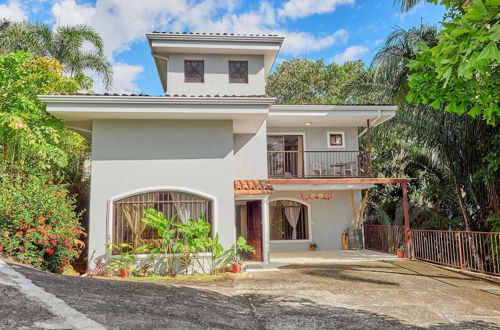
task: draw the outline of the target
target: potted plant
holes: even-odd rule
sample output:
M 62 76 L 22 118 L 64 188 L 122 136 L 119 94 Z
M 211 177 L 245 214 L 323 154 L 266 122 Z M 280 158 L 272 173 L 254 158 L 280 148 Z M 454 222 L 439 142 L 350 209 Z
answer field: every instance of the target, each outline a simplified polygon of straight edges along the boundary
M 123 252 L 119 255 L 113 256 L 111 258 L 110 267 L 116 272 L 118 272 L 118 277 L 128 277 L 132 273 L 137 273 L 134 271 L 137 266 L 137 258 L 136 254 L 140 254 L 148 251 L 148 247 L 145 245 L 135 248 L 129 244 L 123 243 L 121 244 L 108 244 L 107 249 L 108 249 L 108 253 L 112 254 L 112 249 L 115 248 L 120 250 L 124 249 L 128 249 L 128 251 Z
M 405 256 L 405 247 L 403 246 L 399 246 L 401 247 L 397 249 L 397 257 L 400 258 L 404 258 Z
M 246 244 L 246 240 L 242 237 L 239 237 L 236 242 L 236 245 L 234 249 L 232 249 L 230 259 L 230 268 L 232 273 L 240 273 L 242 270 L 243 264 L 243 260 L 241 256 L 242 253 L 255 253 L 255 249 L 252 247 Z
M 310 251 L 317 251 L 318 249 L 318 244 L 316 243 L 310 243 L 309 246 Z

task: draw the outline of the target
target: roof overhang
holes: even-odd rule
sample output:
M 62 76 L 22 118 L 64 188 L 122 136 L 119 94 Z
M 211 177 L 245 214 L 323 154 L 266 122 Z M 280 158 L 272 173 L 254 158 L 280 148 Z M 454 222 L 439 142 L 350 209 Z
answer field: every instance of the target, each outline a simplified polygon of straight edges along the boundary
M 267 122 L 267 127 L 363 127 L 367 125 L 367 120 L 369 120 L 372 127 L 379 125 L 396 115 L 397 106 L 387 105 L 272 105 Z
M 150 33 L 146 35 L 149 42 L 150 46 L 164 91 L 166 91 L 167 81 L 168 59 L 169 55 L 174 54 L 214 54 L 237 55 L 264 55 L 264 60 L 265 74 L 268 75 L 274 63 L 285 37 L 273 35 L 240 35 L 218 34 L 160 33 Z
M 268 115 L 270 105 L 274 102 L 274 98 L 260 97 L 162 97 L 140 96 L 112 96 L 70 95 L 40 95 L 40 99 L 47 104 L 47 111 L 56 117 L 61 119 L 69 126 L 75 129 L 82 128 L 90 131 L 93 120 L 102 119 L 116 120 L 125 119 L 146 119 L 157 120 L 166 119 L 173 120 L 177 119 L 204 120 L 232 120 L 234 133 L 256 133 Z

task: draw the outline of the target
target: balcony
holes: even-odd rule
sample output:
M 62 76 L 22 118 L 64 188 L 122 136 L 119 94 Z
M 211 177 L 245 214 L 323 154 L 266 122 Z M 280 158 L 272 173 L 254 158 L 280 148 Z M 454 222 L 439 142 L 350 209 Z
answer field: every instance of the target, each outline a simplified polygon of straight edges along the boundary
M 364 151 L 268 151 L 268 174 L 270 178 L 281 179 L 308 178 L 329 178 L 372 177 L 371 161 L 368 152 Z

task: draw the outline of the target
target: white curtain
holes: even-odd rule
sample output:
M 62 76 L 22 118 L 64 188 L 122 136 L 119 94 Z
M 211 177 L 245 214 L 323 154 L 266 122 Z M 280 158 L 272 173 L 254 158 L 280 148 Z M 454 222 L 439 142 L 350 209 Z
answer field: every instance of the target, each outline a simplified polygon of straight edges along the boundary
M 176 209 L 177 215 L 177 216 L 182 223 L 187 223 L 188 219 L 192 219 L 191 212 L 191 206 L 189 205 L 185 205 L 188 203 L 176 202 L 174 204 Z
M 297 236 L 297 233 L 296 228 L 299 218 L 299 216 L 301 208 L 299 207 L 285 207 L 285 214 L 288 221 L 293 230 L 292 231 L 292 239 L 295 240 Z

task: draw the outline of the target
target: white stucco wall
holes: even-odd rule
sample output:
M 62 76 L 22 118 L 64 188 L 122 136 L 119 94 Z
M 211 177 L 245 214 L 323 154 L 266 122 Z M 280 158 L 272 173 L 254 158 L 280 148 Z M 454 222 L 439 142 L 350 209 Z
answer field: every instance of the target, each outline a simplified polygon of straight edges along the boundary
M 235 134 L 233 138 L 234 149 L 235 179 L 267 179 L 267 137 L 266 122 L 264 122 L 256 134 Z
M 265 83 L 264 56 L 260 55 L 250 55 L 246 56 L 238 55 L 211 55 L 189 54 L 174 54 L 169 56 L 167 80 L 167 94 L 204 95 L 265 95 Z M 184 82 L 184 60 L 204 60 L 204 71 L 205 69 L 204 83 L 188 83 Z M 242 61 L 248 61 L 248 83 L 229 83 L 229 60 Z
M 342 245 L 342 232 L 346 231 L 352 224 L 353 220 L 352 217 L 351 202 L 348 191 L 334 191 L 334 198 L 328 201 L 316 200 L 311 200 L 304 203 L 310 204 L 311 224 L 310 240 L 306 241 L 270 241 L 270 252 L 282 252 L 307 251 L 311 242 L 317 243 L 320 250 L 332 250 L 341 249 Z M 270 197 L 270 203 L 274 200 L 282 198 L 289 198 L 298 199 L 299 192 L 283 192 L 281 191 L 274 194 Z M 359 190 L 354 190 L 355 205 L 359 205 L 361 195 Z M 321 193 L 328 194 L 332 191 L 314 191 L 314 193 Z
M 227 248 L 234 243 L 234 203 L 233 180 L 234 176 L 233 153 L 233 140 L 232 121 L 184 120 L 93 120 L 91 195 L 90 206 L 89 257 L 96 258 L 105 254 L 105 244 L 110 234 L 108 221 L 111 221 L 109 207 L 113 198 L 146 190 L 177 188 L 199 194 L 213 199 L 213 208 L 214 231 L 219 233 L 222 244 Z
M 280 127 L 268 127 L 267 130 L 270 133 L 278 133 L 282 132 L 286 133 L 290 133 L 294 132 L 299 133 L 305 133 L 305 151 L 355 151 L 359 150 L 358 137 L 358 132 L 356 127 L 327 127 L 329 128 L 321 127 L 292 127 L 288 128 Z M 344 132 L 345 136 L 345 148 L 328 148 L 328 132 Z

